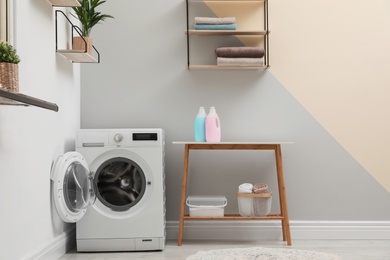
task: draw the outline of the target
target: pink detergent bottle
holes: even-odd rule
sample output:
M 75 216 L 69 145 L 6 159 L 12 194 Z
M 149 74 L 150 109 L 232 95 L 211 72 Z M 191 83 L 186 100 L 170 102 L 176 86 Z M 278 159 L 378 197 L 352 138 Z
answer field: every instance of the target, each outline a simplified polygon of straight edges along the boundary
M 221 140 L 221 134 L 220 121 L 215 109 L 215 107 L 211 107 L 209 112 L 206 118 L 206 130 L 206 141 L 209 142 L 220 142 Z

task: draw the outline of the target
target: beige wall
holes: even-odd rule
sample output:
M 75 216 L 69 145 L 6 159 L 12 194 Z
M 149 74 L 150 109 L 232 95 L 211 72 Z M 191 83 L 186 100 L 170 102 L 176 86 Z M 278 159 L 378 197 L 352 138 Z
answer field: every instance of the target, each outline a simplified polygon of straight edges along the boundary
M 322 0 L 317 1 L 307 0 L 294 1 L 286 0 L 270 0 L 270 4 L 271 55 L 271 72 L 364 168 L 383 186 L 390 192 L 390 169 L 388 148 L 390 144 L 390 104 L 389 100 L 390 94 L 390 74 L 387 70 L 390 57 L 390 1 L 384 0 L 365 1 L 361 0 L 346 0 L 333 2 Z

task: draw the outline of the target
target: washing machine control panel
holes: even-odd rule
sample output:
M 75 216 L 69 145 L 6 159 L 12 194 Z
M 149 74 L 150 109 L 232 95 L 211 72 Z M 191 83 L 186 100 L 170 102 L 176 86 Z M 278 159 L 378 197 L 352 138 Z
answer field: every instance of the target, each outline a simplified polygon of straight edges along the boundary
M 164 145 L 163 130 L 161 129 L 100 129 L 96 130 L 82 130 L 78 132 L 76 147 L 80 148 L 113 147 L 161 147 Z

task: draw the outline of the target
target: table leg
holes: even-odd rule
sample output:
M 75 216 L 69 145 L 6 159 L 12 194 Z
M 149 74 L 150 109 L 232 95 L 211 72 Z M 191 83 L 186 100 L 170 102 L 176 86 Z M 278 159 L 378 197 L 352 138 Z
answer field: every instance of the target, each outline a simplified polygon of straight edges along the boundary
M 285 187 L 283 169 L 281 147 L 280 145 L 277 145 L 275 151 L 276 166 L 277 172 L 278 183 L 279 195 L 281 214 L 283 218 L 282 220 L 283 240 L 286 241 L 287 239 L 287 245 L 291 245 L 291 239 L 289 221 L 287 205 L 287 201 Z
M 181 246 L 182 244 L 183 235 L 184 223 L 185 205 L 186 197 L 188 169 L 189 151 L 189 145 L 187 144 L 185 145 L 184 158 L 183 174 L 182 179 L 182 190 L 181 197 L 180 212 L 179 227 L 178 242 L 178 246 Z

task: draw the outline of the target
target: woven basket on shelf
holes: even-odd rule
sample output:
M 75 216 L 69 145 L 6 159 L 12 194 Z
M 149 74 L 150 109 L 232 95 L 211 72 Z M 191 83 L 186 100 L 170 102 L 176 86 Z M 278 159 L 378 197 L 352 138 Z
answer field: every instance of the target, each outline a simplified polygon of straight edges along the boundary
M 17 92 L 19 92 L 19 85 L 18 68 L 18 64 L 0 62 L 0 87 L 9 90 Z

